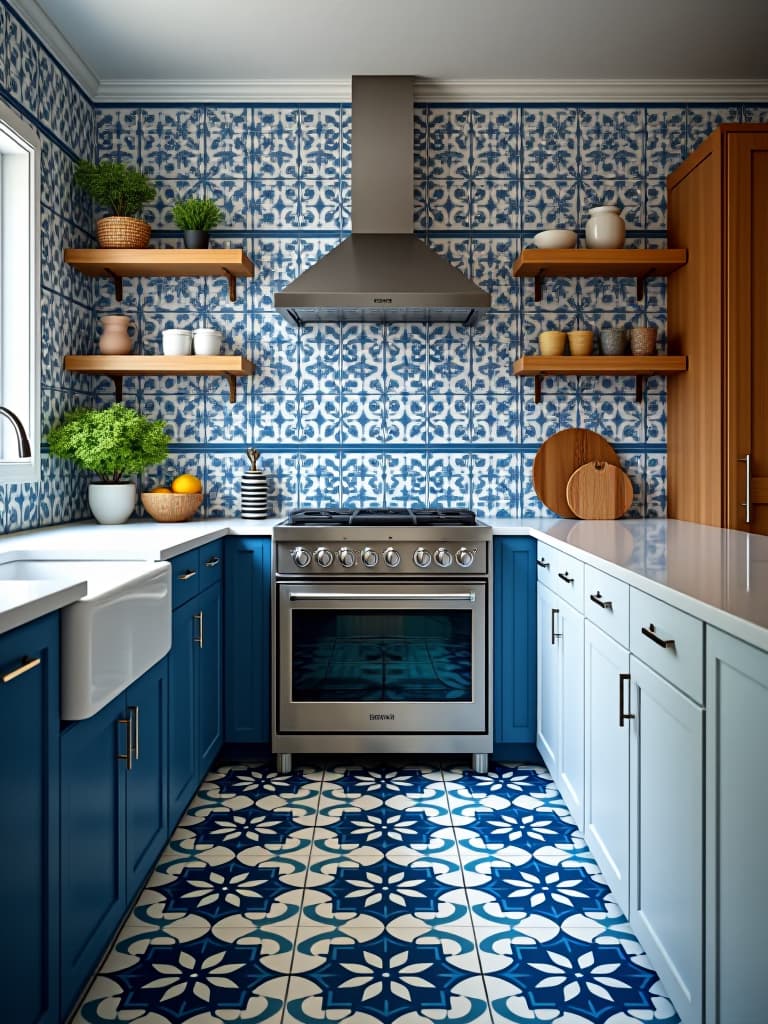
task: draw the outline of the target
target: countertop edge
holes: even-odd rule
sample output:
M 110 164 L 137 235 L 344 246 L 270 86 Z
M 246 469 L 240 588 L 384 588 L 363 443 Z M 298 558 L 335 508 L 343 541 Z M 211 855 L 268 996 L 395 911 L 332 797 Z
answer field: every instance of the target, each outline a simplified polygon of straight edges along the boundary
M 25 625 L 54 611 L 58 611 L 85 596 L 87 592 L 87 582 L 50 583 L 37 581 L 41 593 L 36 596 L 25 599 L 15 606 L 4 609 L 0 606 L 0 635 Z

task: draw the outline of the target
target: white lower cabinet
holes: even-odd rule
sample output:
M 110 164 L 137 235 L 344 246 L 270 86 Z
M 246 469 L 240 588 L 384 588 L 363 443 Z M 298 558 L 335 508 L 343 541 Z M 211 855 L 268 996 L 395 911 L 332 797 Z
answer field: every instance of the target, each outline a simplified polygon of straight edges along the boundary
M 704 709 L 633 655 L 630 661 L 632 704 L 630 767 L 629 918 L 633 928 L 650 959 L 684 1024 L 701 1024 L 703 1003 L 703 943 Z M 745 1022 L 739 1014 L 723 1017 L 721 1021 Z
M 537 745 L 543 759 L 559 788 L 579 829 L 584 825 L 583 795 L 584 779 L 584 734 L 583 615 L 558 595 L 540 583 L 538 587 L 538 669 Z
M 764 834 L 768 817 L 768 788 L 759 767 L 765 754 L 768 725 L 768 654 L 711 627 L 706 628 L 706 701 L 708 720 L 706 759 L 707 859 L 706 898 L 706 1024 L 761 1024 L 768 1019 L 765 956 L 765 924 L 768 912 Z
M 590 621 L 585 627 L 585 838 L 622 910 L 629 915 L 630 825 L 630 740 L 637 720 L 625 717 L 622 712 L 631 713 L 624 703 L 630 700 L 629 652 Z

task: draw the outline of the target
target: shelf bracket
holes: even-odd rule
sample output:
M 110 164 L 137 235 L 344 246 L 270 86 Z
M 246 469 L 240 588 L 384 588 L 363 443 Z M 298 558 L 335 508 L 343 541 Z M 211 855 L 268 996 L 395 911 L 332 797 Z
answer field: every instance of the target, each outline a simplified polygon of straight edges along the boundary
M 236 397 L 237 377 L 232 374 L 226 374 L 229 385 L 229 403 L 236 403 Z
M 656 274 L 656 267 L 650 267 L 644 274 L 640 275 L 636 278 L 636 296 L 638 303 L 644 300 L 644 294 L 645 282 L 647 278 Z
M 116 302 L 122 302 L 123 294 L 122 277 L 114 273 L 109 267 L 105 267 L 105 272 L 112 281 L 114 287 Z
M 234 274 L 225 268 L 222 268 L 225 275 L 229 283 L 229 299 L 234 302 L 236 299 L 236 278 Z M 230 400 L 234 402 L 234 399 Z
M 641 376 L 635 376 L 635 398 L 637 403 L 641 403 L 643 399 L 643 388 L 644 378 Z
M 542 377 L 539 375 L 534 375 L 534 401 L 537 405 L 541 400 L 541 395 Z
M 122 376 L 107 375 L 114 385 L 115 391 L 115 402 L 119 404 L 122 400 L 123 380 Z
M 537 302 L 541 301 L 542 295 L 542 283 L 546 275 L 546 269 L 542 268 L 534 277 L 534 300 Z

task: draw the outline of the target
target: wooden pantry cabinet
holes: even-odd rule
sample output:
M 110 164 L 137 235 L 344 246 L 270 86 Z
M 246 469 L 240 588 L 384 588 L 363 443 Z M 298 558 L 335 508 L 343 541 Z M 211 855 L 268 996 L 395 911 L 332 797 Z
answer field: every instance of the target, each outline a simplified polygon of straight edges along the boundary
M 765 397 L 768 393 L 768 301 L 765 294 L 768 277 L 768 125 L 720 125 L 668 179 L 668 244 L 688 249 L 688 263 L 669 277 L 668 296 L 669 354 L 688 356 L 688 372 L 668 380 L 668 516 L 711 525 L 768 534 L 768 422 L 765 415 Z

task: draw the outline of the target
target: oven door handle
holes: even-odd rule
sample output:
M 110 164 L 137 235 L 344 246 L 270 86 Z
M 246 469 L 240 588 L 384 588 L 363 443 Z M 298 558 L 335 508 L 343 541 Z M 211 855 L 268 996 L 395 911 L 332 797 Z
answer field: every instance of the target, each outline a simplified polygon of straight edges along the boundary
M 422 602 L 465 601 L 471 603 L 475 603 L 477 595 L 473 592 L 439 594 L 435 593 L 401 594 L 384 593 L 380 594 L 364 594 L 349 592 L 290 592 L 289 601 L 331 601 L 352 600 L 359 601 L 363 598 L 374 601 L 418 601 Z

